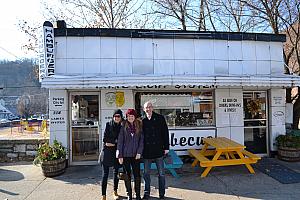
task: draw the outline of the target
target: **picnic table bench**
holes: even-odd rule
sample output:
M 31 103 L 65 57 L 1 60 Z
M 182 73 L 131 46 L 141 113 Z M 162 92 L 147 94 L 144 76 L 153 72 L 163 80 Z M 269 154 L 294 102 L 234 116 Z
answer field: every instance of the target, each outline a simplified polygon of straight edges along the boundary
M 261 158 L 258 156 L 250 152 L 245 150 L 245 146 L 244 146 L 229 139 L 224 137 L 219 137 L 215 138 L 203 138 L 204 144 L 202 150 L 191 149 L 187 150 L 192 157 L 196 157 L 192 164 L 193 168 L 199 163 L 200 166 L 206 168 L 200 177 L 206 177 L 212 168 L 218 166 L 241 165 L 245 165 L 251 174 L 255 173 L 254 170 L 250 164 L 254 164 Z M 214 147 L 214 149 L 208 149 L 208 147 Z M 212 159 L 208 159 L 211 155 Z
M 164 160 L 164 165 L 165 169 L 167 169 L 174 177 L 179 178 L 178 174 L 176 173 L 175 169 L 182 168 L 183 163 L 179 156 L 176 154 L 174 150 L 170 150 L 167 157 Z M 152 163 L 150 169 L 157 169 L 157 167 L 155 163 Z M 141 163 L 140 166 L 143 171 L 144 169 L 144 163 Z

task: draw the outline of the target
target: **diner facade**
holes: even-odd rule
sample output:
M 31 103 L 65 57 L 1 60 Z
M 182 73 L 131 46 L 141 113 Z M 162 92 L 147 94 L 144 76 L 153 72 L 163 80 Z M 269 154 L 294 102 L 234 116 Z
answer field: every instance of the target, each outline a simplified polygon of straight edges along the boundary
M 286 104 L 286 88 L 300 85 L 299 77 L 284 74 L 283 48 L 284 35 L 251 33 L 207 32 L 160 30 L 83 28 L 67 28 L 64 21 L 58 21 L 55 28 L 50 22 L 44 22 L 44 35 L 40 47 L 40 78 L 42 86 L 49 89 L 50 142 L 57 138 L 68 150 L 68 157 L 70 164 L 92 164 L 97 162 L 99 150 L 102 146 L 102 139 L 105 125 L 111 118 L 114 110 L 119 108 L 125 112 L 129 108 L 136 108 L 141 116 L 143 104 L 147 101 L 151 101 L 154 106 L 154 111 L 161 114 L 165 117 L 169 129 L 170 139 L 170 148 L 175 150 L 179 155 L 187 154 L 187 149 L 202 147 L 202 137 L 225 137 L 245 145 L 247 150 L 255 154 L 268 155 L 276 151 L 275 137 L 280 134 L 285 134 L 286 123 L 291 121 L 291 109 Z

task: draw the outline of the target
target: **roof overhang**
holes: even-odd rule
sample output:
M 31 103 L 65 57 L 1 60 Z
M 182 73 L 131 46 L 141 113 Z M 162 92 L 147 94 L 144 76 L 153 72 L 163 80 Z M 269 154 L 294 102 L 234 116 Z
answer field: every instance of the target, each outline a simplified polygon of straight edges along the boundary
M 300 76 L 291 75 L 271 76 L 257 76 L 252 75 L 234 76 L 226 76 L 222 75 L 218 76 L 189 75 L 118 75 L 106 74 L 108 75 L 94 76 L 78 76 L 74 75 L 62 76 L 57 75 L 43 79 L 42 83 L 42 87 L 52 89 L 85 89 L 108 88 L 106 87 L 112 88 L 116 87 L 125 88 L 149 86 L 171 86 L 190 85 L 218 87 L 218 86 L 227 87 L 243 87 L 247 86 L 254 87 L 281 87 L 286 88 L 300 86 Z

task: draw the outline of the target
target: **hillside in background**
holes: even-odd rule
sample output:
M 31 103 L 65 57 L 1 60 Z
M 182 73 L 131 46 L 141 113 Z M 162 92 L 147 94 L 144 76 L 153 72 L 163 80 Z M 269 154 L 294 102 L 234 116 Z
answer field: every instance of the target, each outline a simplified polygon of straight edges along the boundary
M 20 61 L 0 61 L 0 103 L 16 115 L 18 115 L 17 108 L 17 99 L 24 95 L 35 96 L 43 96 L 48 95 L 48 91 L 46 89 L 42 89 L 37 76 L 38 71 L 38 66 L 31 60 L 24 60 Z

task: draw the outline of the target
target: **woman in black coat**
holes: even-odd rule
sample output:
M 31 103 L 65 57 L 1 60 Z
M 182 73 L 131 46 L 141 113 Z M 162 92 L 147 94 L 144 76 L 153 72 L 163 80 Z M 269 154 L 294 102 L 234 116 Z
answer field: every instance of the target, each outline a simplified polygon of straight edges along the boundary
M 106 127 L 105 129 L 103 141 L 104 147 L 103 149 L 104 153 L 103 159 L 101 163 L 103 168 L 102 173 L 103 171 L 102 180 L 102 200 L 106 200 L 106 195 L 107 183 L 109 172 L 109 168 L 113 166 L 114 172 L 114 199 L 119 199 L 118 193 L 117 192 L 119 180 L 118 177 L 118 173 L 120 165 L 119 166 L 118 160 L 116 157 L 117 142 L 119 133 L 121 128 L 121 124 L 123 117 L 122 111 L 119 109 L 114 112 L 113 116 L 113 120 L 110 120 L 112 121 L 106 123 Z

